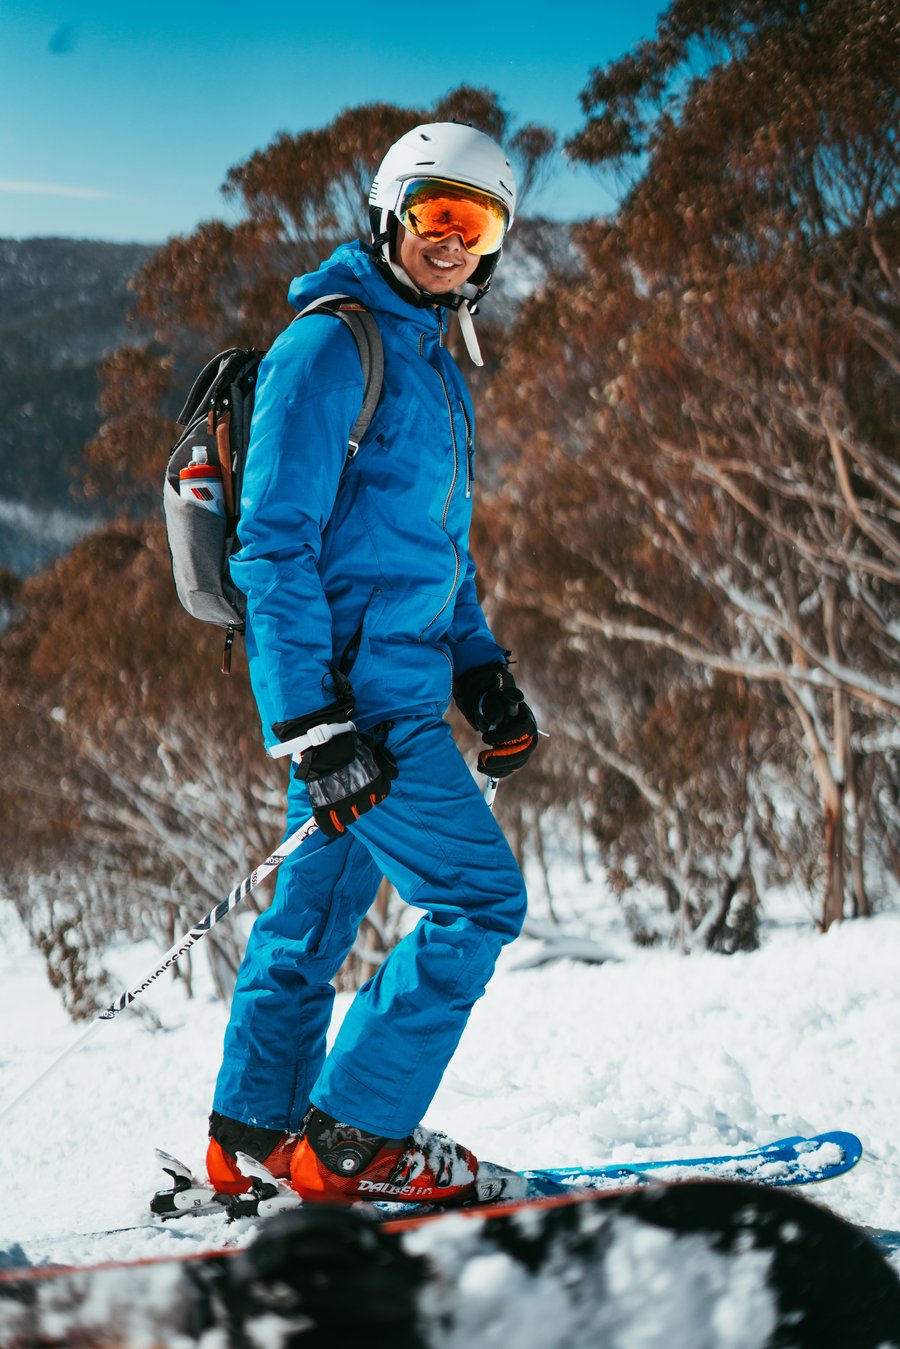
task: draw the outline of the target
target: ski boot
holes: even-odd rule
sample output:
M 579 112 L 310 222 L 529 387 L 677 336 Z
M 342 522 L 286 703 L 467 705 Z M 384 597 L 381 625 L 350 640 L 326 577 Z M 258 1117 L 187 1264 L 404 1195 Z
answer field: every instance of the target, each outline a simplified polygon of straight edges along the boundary
M 472 1153 L 445 1135 L 417 1126 L 411 1135 L 397 1139 L 376 1135 L 339 1121 L 313 1107 L 308 1113 L 290 1165 L 291 1185 L 305 1202 L 353 1203 L 359 1200 L 410 1202 L 446 1205 L 462 1204 L 477 1199 L 478 1162 Z
M 248 1125 L 214 1112 L 210 1116 L 210 1139 L 206 1156 L 207 1173 L 211 1184 L 218 1194 L 228 1196 L 243 1195 L 252 1189 L 252 1178 L 237 1165 L 236 1154 L 241 1153 L 264 1164 L 268 1172 L 276 1178 L 287 1178 L 290 1174 L 291 1158 L 297 1143 L 297 1136 L 276 1130 Z

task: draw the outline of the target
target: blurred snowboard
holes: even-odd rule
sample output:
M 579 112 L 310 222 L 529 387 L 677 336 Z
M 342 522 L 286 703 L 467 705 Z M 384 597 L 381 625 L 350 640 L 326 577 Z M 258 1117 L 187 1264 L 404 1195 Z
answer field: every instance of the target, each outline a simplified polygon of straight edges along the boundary
M 185 1349 L 189 1345 L 362 1349 L 389 1343 L 393 1349 L 460 1349 L 493 1344 L 539 1349 L 601 1346 L 610 1349 L 751 1349 L 789 1345 L 801 1349 L 885 1349 L 900 1345 L 900 1281 L 881 1250 L 865 1233 L 791 1191 L 734 1181 L 694 1180 L 607 1193 L 572 1195 L 399 1220 L 375 1221 L 362 1205 L 347 1209 L 308 1206 L 269 1218 L 249 1247 L 190 1258 L 72 1270 L 8 1270 L 0 1275 L 0 1343 L 7 1349 L 76 1344 L 81 1348 Z

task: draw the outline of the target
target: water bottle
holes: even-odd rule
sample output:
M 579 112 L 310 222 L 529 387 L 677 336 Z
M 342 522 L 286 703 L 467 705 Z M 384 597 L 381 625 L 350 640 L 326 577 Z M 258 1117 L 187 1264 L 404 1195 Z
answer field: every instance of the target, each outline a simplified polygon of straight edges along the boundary
M 204 509 L 221 516 L 225 516 L 224 494 L 221 471 L 218 465 L 209 464 L 206 448 L 202 446 L 193 446 L 192 451 L 191 462 L 179 471 L 179 494 L 182 500 L 188 500 Z

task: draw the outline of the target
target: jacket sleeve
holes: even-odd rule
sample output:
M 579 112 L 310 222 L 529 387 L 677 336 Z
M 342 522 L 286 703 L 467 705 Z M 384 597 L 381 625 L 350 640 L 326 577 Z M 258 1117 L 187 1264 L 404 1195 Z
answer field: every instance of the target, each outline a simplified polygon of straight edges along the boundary
M 497 662 L 506 663 L 508 654 L 496 641 L 490 631 L 477 596 L 475 582 L 475 563 L 469 554 L 463 579 L 458 591 L 452 621 L 445 638 L 449 646 L 455 678 L 477 666 Z
M 332 649 L 331 615 L 318 572 L 323 530 L 327 527 L 347 455 L 349 434 L 361 408 L 364 380 L 353 336 L 341 322 L 326 316 L 309 316 L 291 326 L 274 344 L 261 367 L 242 488 L 238 551 L 230 561 L 233 581 L 247 597 L 246 640 L 251 681 L 267 746 L 277 742 L 271 726 L 309 713 L 333 700 L 330 676 Z

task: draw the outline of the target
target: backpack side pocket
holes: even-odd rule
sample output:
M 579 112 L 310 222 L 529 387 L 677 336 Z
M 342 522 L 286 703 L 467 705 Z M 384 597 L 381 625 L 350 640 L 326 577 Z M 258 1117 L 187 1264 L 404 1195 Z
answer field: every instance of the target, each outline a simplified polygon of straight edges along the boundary
M 181 497 L 176 486 L 179 471 L 190 459 L 191 448 L 189 440 L 173 453 L 165 479 L 163 491 L 163 507 L 174 581 L 179 600 L 188 613 L 199 620 L 240 631 L 244 629 L 244 597 L 233 584 L 227 567 L 231 549 L 228 534 L 229 524 L 223 515 L 214 514 Z

